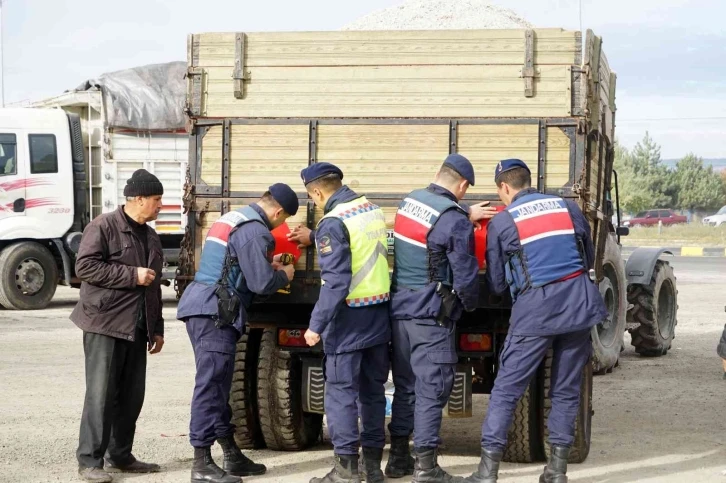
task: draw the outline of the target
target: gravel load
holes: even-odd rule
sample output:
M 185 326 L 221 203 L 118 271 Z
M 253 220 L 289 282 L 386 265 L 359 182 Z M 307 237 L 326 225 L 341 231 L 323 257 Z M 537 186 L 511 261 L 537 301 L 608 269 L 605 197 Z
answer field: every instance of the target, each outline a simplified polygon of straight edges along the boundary
M 531 24 L 511 10 L 493 5 L 483 0 L 409 0 L 399 5 L 376 11 L 357 20 L 343 27 L 342 30 L 419 30 L 442 29 L 450 30 L 463 29 L 508 29 L 533 28 Z

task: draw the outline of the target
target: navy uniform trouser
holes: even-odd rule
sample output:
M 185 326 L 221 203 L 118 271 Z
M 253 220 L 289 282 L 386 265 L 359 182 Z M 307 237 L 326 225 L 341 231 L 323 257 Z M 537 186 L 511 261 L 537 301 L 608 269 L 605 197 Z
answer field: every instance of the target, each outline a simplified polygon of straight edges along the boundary
M 507 433 L 512 421 L 515 408 L 551 346 L 553 350 L 550 396 L 552 407 L 548 420 L 550 444 L 570 447 L 574 441 L 575 423 L 579 405 L 583 368 L 589 361 L 592 349 L 590 334 L 590 329 L 581 331 L 553 336 L 518 336 L 508 335 L 500 357 L 500 364 L 482 430 L 482 447 L 491 450 L 504 451 L 507 441 Z
M 204 317 L 192 317 L 186 323 L 187 331 L 194 351 L 196 368 L 195 386 L 191 405 L 190 442 L 193 447 L 201 448 L 213 445 L 216 439 L 233 435 L 236 427 L 231 423 L 232 411 L 228 403 L 233 376 L 236 345 L 240 333 L 231 326 L 217 328 L 213 319 Z
M 392 368 L 395 391 L 392 404 L 392 417 L 388 427 L 392 437 L 410 437 L 412 430 L 414 434 L 414 447 L 419 448 L 437 448 L 441 442 L 439 435 L 442 419 L 442 412 L 452 391 L 457 360 L 455 340 L 455 324 L 448 328 L 439 326 L 434 319 L 420 319 L 416 320 L 392 320 Z
M 389 369 L 389 348 L 387 343 L 365 349 L 337 354 L 326 354 L 324 363 L 325 371 L 325 409 L 328 427 L 335 454 L 342 455 L 357 455 L 359 443 L 364 447 L 381 448 L 385 447 L 385 413 L 386 407 L 385 390 Z M 360 413 L 362 428 L 359 435 L 358 417 Z

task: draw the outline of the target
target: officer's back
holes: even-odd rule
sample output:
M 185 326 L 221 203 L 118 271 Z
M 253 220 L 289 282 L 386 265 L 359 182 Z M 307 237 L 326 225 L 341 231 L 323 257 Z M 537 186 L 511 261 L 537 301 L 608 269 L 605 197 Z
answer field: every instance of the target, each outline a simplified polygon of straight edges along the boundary
M 353 351 L 390 341 L 389 303 L 366 304 L 362 303 L 345 303 L 352 285 L 352 258 L 350 238 L 344 223 L 339 217 L 331 216 L 321 220 L 315 233 L 324 285 L 327 293 L 325 297 L 320 297 L 311 316 L 310 329 L 322 336 L 325 353 L 340 353 Z M 330 198 L 323 209 L 326 214 L 333 212 L 337 206 L 354 201 L 361 196 L 344 184 Z M 387 302 L 388 294 L 386 289 L 385 297 Z

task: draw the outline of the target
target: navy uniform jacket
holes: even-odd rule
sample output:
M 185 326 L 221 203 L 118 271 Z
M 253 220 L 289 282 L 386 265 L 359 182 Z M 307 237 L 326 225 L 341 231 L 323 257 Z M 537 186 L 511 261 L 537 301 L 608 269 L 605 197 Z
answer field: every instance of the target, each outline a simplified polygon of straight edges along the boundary
M 427 247 L 430 252 L 445 253 L 453 273 L 453 288 L 458 294 L 460 303 L 450 318 L 455 321 L 460 318 L 462 310 L 471 311 L 477 309 L 479 290 L 479 266 L 474 250 L 474 235 L 473 226 L 467 216 L 457 210 L 451 209 L 443 213 L 428 235 Z M 435 292 L 435 283 L 426 288 L 416 291 L 401 289 L 391 294 L 391 315 L 394 320 L 428 319 L 437 317 L 440 306 L 440 298 Z M 432 183 L 427 189 L 433 193 L 444 196 L 456 202 L 456 198 L 450 191 Z M 466 211 L 468 207 L 461 206 Z
M 235 289 L 241 294 L 272 295 L 289 283 L 284 270 L 276 271 L 272 268 L 270 256 L 275 246 L 274 238 L 270 232 L 272 228 L 263 210 L 257 204 L 250 204 L 265 222 L 266 226 L 256 222 L 247 222 L 234 231 L 230 236 L 227 246 L 230 256 L 236 257 L 243 275 L 241 285 Z M 185 290 L 178 305 L 177 316 L 178 320 L 185 320 L 191 317 L 199 316 L 212 317 L 217 315 L 217 297 L 214 292 L 216 287 L 196 282 L 192 282 Z M 242 307 L 233 325 L 241 333 L 247 318 L 246 307 Z M 249 297 L 240 297 L 244 299 Z
M 336 218 L 325 218 L 319 225 L 315 233 L 317 238 L 327 236 L 330 240 L 331 251 L 321 255 L 318 250 L 318 257 L 322 278 L 326 283 L 321 287 L 319 299 L 315 306 L 311 316 L 310 329 L 322 336 L 325 353 L 341 353 L 364 349 L 389 342 L 391 334 L 388 303 L 356 308 L 349 307 L 345 301 L 348 294 L 352 276 L 351 264 L 352 258 L 348 232 L 343 222 Z M 336 205 L 354 200 L 360 196 L 345 185 L 330 198 L 324 210 L 327 215 Z
M 520 336 L 540 336 L 555 335 L 587 329 L 599 323 L 608 314 L 597 286 L 591 281 L 586 273 L 575 278 L 537 288 L 531 288 L 519 294 L 511 312 L 509 334 Z M 488 222 L 486 258 L 487 264 L 487 281 L 493 293 L 502 294 L 510 290 L 506 281 L 505 268 L 507 253 L 521 249 L 517 229 L 511 218 L 504 214 L 498 214 Z M 583 241 L 585 263 L 588 270 L 594 266 L 595 254 L 590 225 L 575 202 L 570 200 L 566 200 L 573 222 L 576 236 Z M 514 200 L 537 191 L 531 188 L 522 191 L 515 196 Z

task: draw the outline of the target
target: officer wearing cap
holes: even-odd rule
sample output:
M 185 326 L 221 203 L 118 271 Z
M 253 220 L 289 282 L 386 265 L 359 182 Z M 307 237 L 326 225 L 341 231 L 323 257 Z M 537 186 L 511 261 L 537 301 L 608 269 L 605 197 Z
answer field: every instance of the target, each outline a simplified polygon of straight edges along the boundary
M 433 183 L 426 188 L 413 191 L 401 203 L 396 214 L 394 232 L 394 265 L 391 294 L 392 342 L 392 367 L 395 390 L 390 424 L 391 448 L 386 474 L 395 478 L 413 474 L 413 482 L 447 482 L 456 480 L 437 464 L 437 449 L 441 442 L 439 435 L 443 410 L 453 387 L 457 357 L 455 341 L 456 323 L 464 310 L 473 311 L 477 307 L 479 265 L 474 253 L 474 232 L 468 209 L 459 203 L 475 180 L 473 167 L 467 158 L 457 153 L 446 158 Z M 409 438 L 414 433 L 414 460 L 409 454 Z
M 478 470 L 464 481 L 471 483 L 493 483 L 497 481 L 498 471 L 516 405 L 549 349 L 553 348 L 552 383 L 550 394 L 552 405 L 548 425 L 552 449 L 551 458 L 540 479 L 540 483 L 567 483 L 567 462 L 574 435 L 583 368 L 589 361 L 591 350 L 590 330 L 608 314 L 598 288 L 587 275 L 594 264 L 594 250 L 589 224 L 575 202 L 555 196 L 541 194 L 531 187 L 531 173 L 526 164 L 517 158 L 500 161 L 496 168 L 495 177 L 498 194 L 507 208 L 489 222 L 487 237 L 487 281 L 492 291 L 501 294 L 509 290 L 513 301 L 509 330 L 500 359 L 500 364 L 482 430 L 482 453 Z
M 194 281 L 187 287 L 178 305 L 177 318 L 186 322 L 187 331 L 194 350 L 197 373 L 191 408 L 190 441 L 195 450 L 191 478 L 193 482 L 228 483 L 241 482 L 239 476 L 258 475 L 265 473 L 265 465 L 256 464 L 242 454 L 234 439 L 234 426 L 231 422 L 232 411 L 228 404 L 234 367 L 236 344 L 244 329 L 248 310 L 255 295 L 271 295 L 288 284 L 293 278 L 295 268 L 291 265 L 284 266 L 269 257 L 276 245 L 271 230 L 283 224 L 288 217 L 296 215 L 299 205 L 297 196 L 289 186 L 279 183 L 271 186 L 257 202 L 223 215 L 211 227 L 207 235 Z M 212 460 L 211 447 L 216 440 L 224 450 L 223 470 Z
M 384 481 L 381 463 L 385 439 L 385 384 L 388 378 L 390 329 L 388 301 L 390 286 L 387 258 L 387 232 L 384 214 L 380 208 L 342 184 L 343 172 L 330 163 L 315 163 L 300 173 L 310 198 L 325 212 L 314 234 L 322 282 L 318 301 L 313 310 L 305 339 L 310 346 L 317 344 L 322 337 L 324 351 L 325 409 L 335 456 L 334 467 L 325 477 L 312 479 L 310 483 L 334 483 L 367 481 L 376 483 Z M 362 446 L 363 459 L 359 469 L 358 445 Z M 360 434 L 358 425 L 359 407 L 362 427 Z

